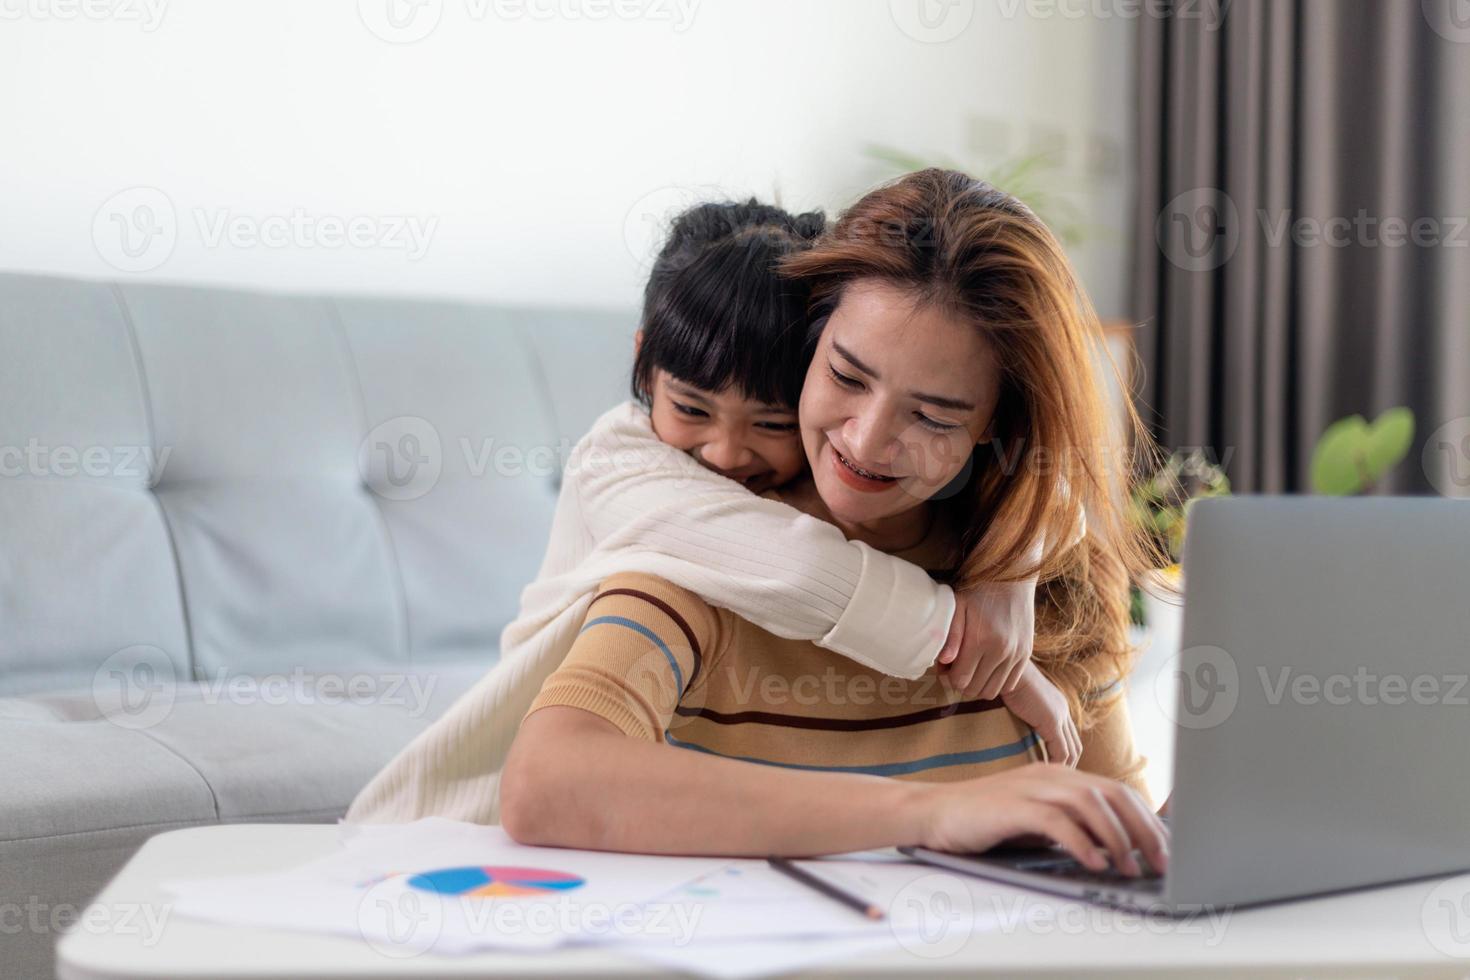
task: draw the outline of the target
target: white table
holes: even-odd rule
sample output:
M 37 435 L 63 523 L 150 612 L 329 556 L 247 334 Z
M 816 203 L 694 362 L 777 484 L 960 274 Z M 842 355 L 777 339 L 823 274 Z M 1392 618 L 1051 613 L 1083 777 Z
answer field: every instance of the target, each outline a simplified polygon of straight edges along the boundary
M 1220 927 L 1141 917 L 986 884 L 986 893 L 1006 909 L 1026 908 L 1026 918 L 1008 931 L 968 932 L 956 950 L 935 946 L 922 955 L 901 949 L 826 966 L 814 976 L 1076 976 L 1093 971 L 1123 976 L 1464 976 L 1470 973 L 1470 913 L 1462 924 L 1441 918 L 1454 912 L 1441 901 L 1470 895 L 1470 877 L 1423 882 L 1235 912 Z M 283 869 L 317 858 L 336 846 L 336 826 L 248 824 L 201 827 L 167 832 L 151 838 L 98 897 L 92 909 L 58 944 L 58 976 L 64 980 L 117 980 L 121 978 L 354 978 L 543 975 L 660 976 L 647 961 L 592 948 L 541 955 L 488 954 L 462 958 L 389 958 L 359 940 L 281 931 L 230 928 L 182 918 L 165 919 L 161 930 L 148 927 L 167 909 L 168 895 L 157 882 L 174 877 L 201 877 Z M 1445 952 L 1441 948 L 1462 934 L 1465 941 Z

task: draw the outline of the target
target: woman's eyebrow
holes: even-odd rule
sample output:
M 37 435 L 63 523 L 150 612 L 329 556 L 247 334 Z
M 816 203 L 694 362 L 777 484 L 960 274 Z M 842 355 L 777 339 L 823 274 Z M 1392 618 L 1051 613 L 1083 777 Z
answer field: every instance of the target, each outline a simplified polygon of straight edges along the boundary
M 962 412 L 973 412 L 976 406 L 972 403 L 958 399 L 915 391 L 910 391 L 910 396 L 924 402 Z M 834 339 L 833 348 L 845 359 L 859 370 L 876 380 L 881 380 L 881 376 L 875 371 L 858 359 L 849 351 Z
M 833 342 L 833 347 L 838 353 L 855 367 L 861 371 L 876 379 L 880 379 L 880 375 L 855 356 L 847 349 L 834 339 Z

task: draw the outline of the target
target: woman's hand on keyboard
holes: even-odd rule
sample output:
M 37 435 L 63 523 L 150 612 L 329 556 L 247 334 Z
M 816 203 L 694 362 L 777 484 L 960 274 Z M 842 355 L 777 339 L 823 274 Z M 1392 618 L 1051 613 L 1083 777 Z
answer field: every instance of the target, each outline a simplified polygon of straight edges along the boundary
M 1162 874 L 1168 863 L 1168 830 L 1134 790 L 1121 782 L 1054 763 L 1037 763 L 983 777 L 926 787 L 922 847 L 955 853 L 978 853 L 1017 835 L 1038 834 L 1056 843 L 1092 871 L 1103 871 L 1111 864 L 1117 871 L 1132 876 L 1143 873 L 1132 851 L 1141 851 L 1152 867 Z

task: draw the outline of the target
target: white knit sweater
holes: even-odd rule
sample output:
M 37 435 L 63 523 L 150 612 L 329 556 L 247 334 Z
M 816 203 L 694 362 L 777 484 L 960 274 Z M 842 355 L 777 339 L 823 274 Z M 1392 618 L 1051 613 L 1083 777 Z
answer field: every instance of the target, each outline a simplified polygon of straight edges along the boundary
M 604 414 L 574 450 L 565 470 L 548 549 L 537 579 L 522 592 L 520 616 L 501 633 L 501 660 L 372 779 L 349 807 L 347 822 L 406 822 L 433 815 L 474 822 L 498 823 L 498 776 L 524 714 L 544 683 L 569 652 L 598 584 L 617 571 L 641 571 L 660 576 L 777 635 L 808 640 L 887 674 L 914 680 L 932 665 L 945 639 L 955 606 L 954 593 L 915 565 L 846 538 L 836 526 L 755 494 L 713 472 L 656 438 L 645 408 L 629 401 Z

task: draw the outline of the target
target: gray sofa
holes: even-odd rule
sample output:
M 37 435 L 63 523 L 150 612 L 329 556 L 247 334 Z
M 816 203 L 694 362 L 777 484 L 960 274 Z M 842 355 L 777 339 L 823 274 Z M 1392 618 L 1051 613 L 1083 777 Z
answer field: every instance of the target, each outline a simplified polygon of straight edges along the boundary
M 56 923 L 81 908 L 147 837 L 164 830 L 213 822 L 334 821 L 373 773 L 498 659 L 497 638 L 542 559 L 564 454 L 600 412 L 624 397 L 635 317 L 631 312 L 578 312 L 376 298 L 285 295 L 217 288 L 111 283 L 0 274 L 0 835 L 0 977 L 50 977 Z

